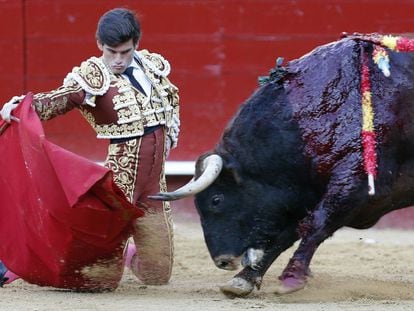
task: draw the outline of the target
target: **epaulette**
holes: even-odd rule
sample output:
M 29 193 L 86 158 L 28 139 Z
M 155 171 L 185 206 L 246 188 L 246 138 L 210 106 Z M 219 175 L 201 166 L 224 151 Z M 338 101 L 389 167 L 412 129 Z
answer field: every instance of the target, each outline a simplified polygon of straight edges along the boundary
M 74 67 L 72 71 L 65 77 L 64 83 L 72 79 L 76 81 L 82 88 L 86 92 L 94 96 L 98 95 L 102 95 L 106 93 L 109 88 L 111 79 L 111 74 L 109 70 L 100 58 L 92 57 L 87 60 L 81 63 L 80 67 Z
M 159 76 L 166 77 L 168 76 L 171 70 L 170 64 L 169 63 L 165 58 L 160 55 L 156 53 L 151 53 L 147 50 L 141 50 L 137 52 L 137 54 L 139 58 L 148 69 L 154 73 Z

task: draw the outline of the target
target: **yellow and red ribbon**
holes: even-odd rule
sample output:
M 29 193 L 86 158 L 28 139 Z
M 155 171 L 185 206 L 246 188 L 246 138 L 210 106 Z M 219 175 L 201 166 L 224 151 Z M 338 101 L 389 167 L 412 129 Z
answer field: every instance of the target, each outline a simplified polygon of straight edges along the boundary
M 404 37 L 388 35 L 384 35 L 386 36 L 382 36 L 381 42 L 381 46 L 382 45 L 394 51 L 401 52 L 413 52 L 414 50 L 414 40 Z
M 361 87 L 362 121 L 362 139 L 363 151 L 364 167 L 368 177 L 369 195 L 375 195 L 375 189 L 374 180 L 377 174 L 376 135 L 374 125 L 374 114 L 371 89 L 370 74 L 368 63 L 368 56 L 364 52 L 361 61 Z M 414 52 L 414 39 L 411 39 L 404 37 L 388 35 L 380 36 L 378 41 L 376 40 L 372 56 L 374 63 L 378 65 L 378 66 L 386 77 L 390 77 L 390 62 L 388 53 L 385 48 L 389 49 L 396 52 Z
M 379 68 L 386 77 L 388 77 L 391 75 L 390 70 L 390 64 L 388 52 L 386 51 L 384 47 L 375 44 L 375 48 L 374 48 L 372 57 L 374 62 Z
M 363 151 L 364 165 L 368 178 L 369 191 L 367 192 L 371 195 L 375 195 L 375 187 L 374 182 L 377 172 L 377 157 L 375 148 L 376 142 L 376 135 L 374 129 L 374 113 L 372 103 L 370 75 L 368 64 L 368 57 L 364 52 L 361 67 L 361 87 L 362 109 L 362 139 Z

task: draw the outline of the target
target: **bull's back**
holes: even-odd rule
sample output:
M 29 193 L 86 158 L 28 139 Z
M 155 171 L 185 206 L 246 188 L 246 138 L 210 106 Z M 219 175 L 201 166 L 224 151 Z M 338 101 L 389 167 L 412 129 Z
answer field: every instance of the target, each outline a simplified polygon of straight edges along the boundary
M 372 56 L 373 44 L 349 39 L 344 39 L 321 47 L 301 58 L 289 64 L 289 69 L 292 73 L 292 77 L 286 85 L 287 95 L 294 114 L 298 122 L 306 146 L 305 151 L 308 156 L 314 159 L 321 172 L 328 171 L 341 159 L 354 152 L 362 153 L 361 137 L 362 125 L 361 68 L 361 58 L 362 52 Z M 414 53 L 401 53 L 389 51 L 391 70 L 391 77 L 385 77 L 371 59 L 369 63 L 372 101 L 374 120 L 374 127 L 379 150 L 392 144 L 411 148 L 414 141 L 414 71 Z
M 365 191 L 355 193 L 361 206 L 355 208 L 356 213 L 348 225 L 361 228 L 371 226 L 383 215 L 391 210 L 400 208 L 414 204 L 414 121 L 414 53 L 405 53 L 388 51 L 390 60 L 391 76 L 387 78 L 372 61 L 372 52 L 375 45 L 371 43 L 345 39 L 319 48 L 298 60 L 291 62 L 289 66 L 292 76 L 286 84 L 287 96 L 301 131 L 306 156 L 312 161 L 315 171 L 322 176 L 331 176 L 333 170 L 342 162 L 347 161 L 354 163 L 344 167 L 349 169 L 349 174 L 357 174 L 366 180 L 366 173 L 364 167 L 363 149 L 361 136 L 363 120 L 361 88 L 361 56 L 367 52 L 369 71 L 377 159 L 376 196 L 362 201 L 360 197 L 367 196 Z M 366 182 L 362 188 L 366 189 Z

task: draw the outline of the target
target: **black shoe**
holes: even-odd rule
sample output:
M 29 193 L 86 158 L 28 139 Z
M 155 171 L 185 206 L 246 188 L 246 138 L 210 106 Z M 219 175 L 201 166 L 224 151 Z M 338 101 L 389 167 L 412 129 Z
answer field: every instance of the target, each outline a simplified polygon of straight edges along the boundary
M 5 275 L 8 270 L 4 264 L 0 261 L 0 287 L 3 287 L 4 284 L 8 279 Z

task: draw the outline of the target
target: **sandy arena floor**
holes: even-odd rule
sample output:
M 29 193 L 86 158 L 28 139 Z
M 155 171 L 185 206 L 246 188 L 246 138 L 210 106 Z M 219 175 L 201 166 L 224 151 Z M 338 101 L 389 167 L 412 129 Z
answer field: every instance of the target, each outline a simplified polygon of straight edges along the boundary
M 299 292 L 283 296 L 275 295 L 273 291 L 277 277 L 292 254 L 293 248 L 289 250 L 277 260 L 266 275 L 261 290 L 255 292 L 247 298 L 228 299 L 219 291 L 218 286 L 228 281 L 236 273 L 217 269 L 210 258 L 202 237 L 201 227 L 197 221 L 176 221 L 175 236 L 176 257 L 172 281 L 166 286 L 146 286 L 140 283 L 127 270 L 119 287 L 115 292 L 95 294 L 73 292 L 40 287 L 19 281 L 0 289 L 0 310 L 118 310 L 204 311 L 247 310 L 282 310 L 286 311 L 321 310 L 414 310 L 414 231 L 382 230 L 357 230 L 345 229 L 338 232 L 321 246 L 311 265 L 313 276 L 305 289 Z

